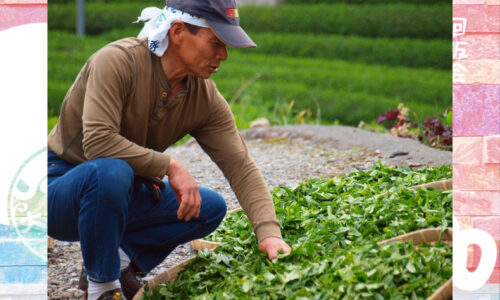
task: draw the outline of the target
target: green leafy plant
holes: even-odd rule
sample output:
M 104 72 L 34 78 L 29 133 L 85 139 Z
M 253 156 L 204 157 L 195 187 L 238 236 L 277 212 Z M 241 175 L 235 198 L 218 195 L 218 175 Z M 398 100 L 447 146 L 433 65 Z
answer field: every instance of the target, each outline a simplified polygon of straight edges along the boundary
M 344 177 L 328 179 L 315 179 L 289 187 L 278 187 L 272 193 L 278 218 L 282 225 L 284 237 L 293 250 L 288 256 L 281 255 L 276 261 L 269 261 L 257 247 L 252 228 L 242 211 L 228 215 L 219 228 L 209 239 L 223 242 L 214 252 L 203 251 L 187 265 L 176 281 L 162 284 L 144 294 L 144 299 L 177 299 L 181 298 L 202 299 L 342 299 L 364 298 L 369 299 L 425 299 L 451 276 L 451 248 L 444 244 L 422 245 L 415 249 L 410 242 L 389 243 L 379 247 L 376 242 L 423 228 L 452 226 L 451 191 L 437 191 L 432 189 L 412 190 L 405 187 L 451 177 L 451 166 L 415 171 L 405 168 L 391 168 L 378 165 L 371 170 L 354 172 Z M 387 197 L 373 197 L 385 191 L 393 191 Z
M 397 109 L 388 111 L 384 114 L 378 117 L 377 124 L 385 123 L 386 127 L 390 129 L 390 133 L 395 136 L 407 137 L 420 140 L 422 143 L 439 149 L 452 150 L 452 119 L 453 119 L 451 110 L 447 109 L 445 111 L 441 116 L 428 118 L 421 123 L 416 113 L 414 116 L 417 121 L 413 124 L 408 117 L 409 109 L 402 104 L 400 104 Z M 370 127 L 360 123 L 359 127 Z

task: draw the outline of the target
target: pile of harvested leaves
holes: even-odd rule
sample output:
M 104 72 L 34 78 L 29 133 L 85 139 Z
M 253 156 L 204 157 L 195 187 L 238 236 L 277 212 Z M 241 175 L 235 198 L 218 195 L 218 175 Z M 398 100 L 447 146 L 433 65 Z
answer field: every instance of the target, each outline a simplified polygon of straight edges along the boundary
M 336 299 L 368 298 L 373 299 L 425 299 L 451 277 L 451 248 L 444 244 L 422 245 L 415 249 L 410 242 L 389 243 L 379 247 L 376 242 L 423 228 L 439 227 L 446 228 L 452 225 L 452 199 L 450 191 L 438 191 L 431 189 L 411 190 L 406 187 L 451 177 L 451 166 L 444 166 L 416 171 L 404 168 L 390 168 L 379 165 L 370 170 L 355 172 L 341 178 L 315 179 L 289 187 L 276 188 L 272 193 L 285 240 L 293 250 L 291 254 L 271 261 L 259 250 L 251 226 L 242 211 L 228 215 L 217 231 L 207 238 L 223 242 L 215 251 L 202 251 L 186 267 L 175 282 L 161 284 L 154 289 L 144 292 L 145 299 Z M 372 197 L 389 190 L 394 191 L 385 197 Z

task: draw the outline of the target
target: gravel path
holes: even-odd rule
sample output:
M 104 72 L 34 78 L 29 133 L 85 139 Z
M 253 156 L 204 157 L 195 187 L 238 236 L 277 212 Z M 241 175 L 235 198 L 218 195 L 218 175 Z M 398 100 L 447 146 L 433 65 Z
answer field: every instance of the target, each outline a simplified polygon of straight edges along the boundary
M 270 188 L 283 185 L 291 185 L 311 178 L 340 176 L 356 169 L 368 169 L 379 160 L 390 166 L 400 165 L 413 167 L 432 166 L 451 163 L 451 152 L 438 150 L 427 147 L 414 140 L 393 137 L 387 134 L 381 134 L 344 126 L 327 126 L 295 125 L 251 129 L 242 132 L 251 154 L 264 176 Z M 71 243 L 55 241 L 55 245 L 48 253 L 48 291 L 49 299 L 79 299 L 84 294 L 77 287 L 82 261 L 78 242 Z M 195 141 L 191 140 L 184 145 L 168 149 L 167 152 L 182 161 L 199 184 L 214 189 L 226 199 L 229 211 L 240 207 L 237 200 L 221 172 L 202 150 Z M 194 255 L 194 250 L 186 243 L 180 246 L 160 265 L 143 279 L 148 280 L 177 263 Z

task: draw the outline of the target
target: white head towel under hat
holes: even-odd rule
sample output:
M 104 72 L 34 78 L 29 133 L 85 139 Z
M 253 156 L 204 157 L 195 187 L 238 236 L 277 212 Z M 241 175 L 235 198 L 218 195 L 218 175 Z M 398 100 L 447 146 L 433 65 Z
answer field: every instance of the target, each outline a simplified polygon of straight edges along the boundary
M 158 56 L 161 57 L 168 47 L 168 39 L 167 34 L 172 24 L 177 20 L 197 26 L 207 28 L 209 27 L 205 20 L 194 16 L 188 13 L 166 6 L 163 10 L 156 7 L 149 7 L 144 9 L 136 22 L 147 21 L 138 36 L 140 38 L 147 37 L 149 49 Z

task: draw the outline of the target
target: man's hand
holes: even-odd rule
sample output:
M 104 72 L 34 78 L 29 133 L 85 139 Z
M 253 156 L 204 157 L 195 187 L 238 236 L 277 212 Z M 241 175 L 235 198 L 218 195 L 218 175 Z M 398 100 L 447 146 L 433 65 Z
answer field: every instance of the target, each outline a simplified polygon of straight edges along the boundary
M 176 196 L 176 198 L 179 204 L 179 208 L 177 212 L 177 218 L 180 220 L 190 221 L 193 217 L 198 219 L 201 206 L 201 198 L 197 184 L 186 168 L 182 164 L 180 161 L 173 157 L 171 157 L 170 164 L 167 174 L 169 178 L 169 182 Z
M 290 253 L 291 249 L 284 240 L 281 239 L 276 237 L 268 237 L 264 239 L 259 243 L 259 249 L 267 254 L 269 259 L 273 260 L 273 259 L 277 258 L 278 254 L 280 251 L 286 254 Z

